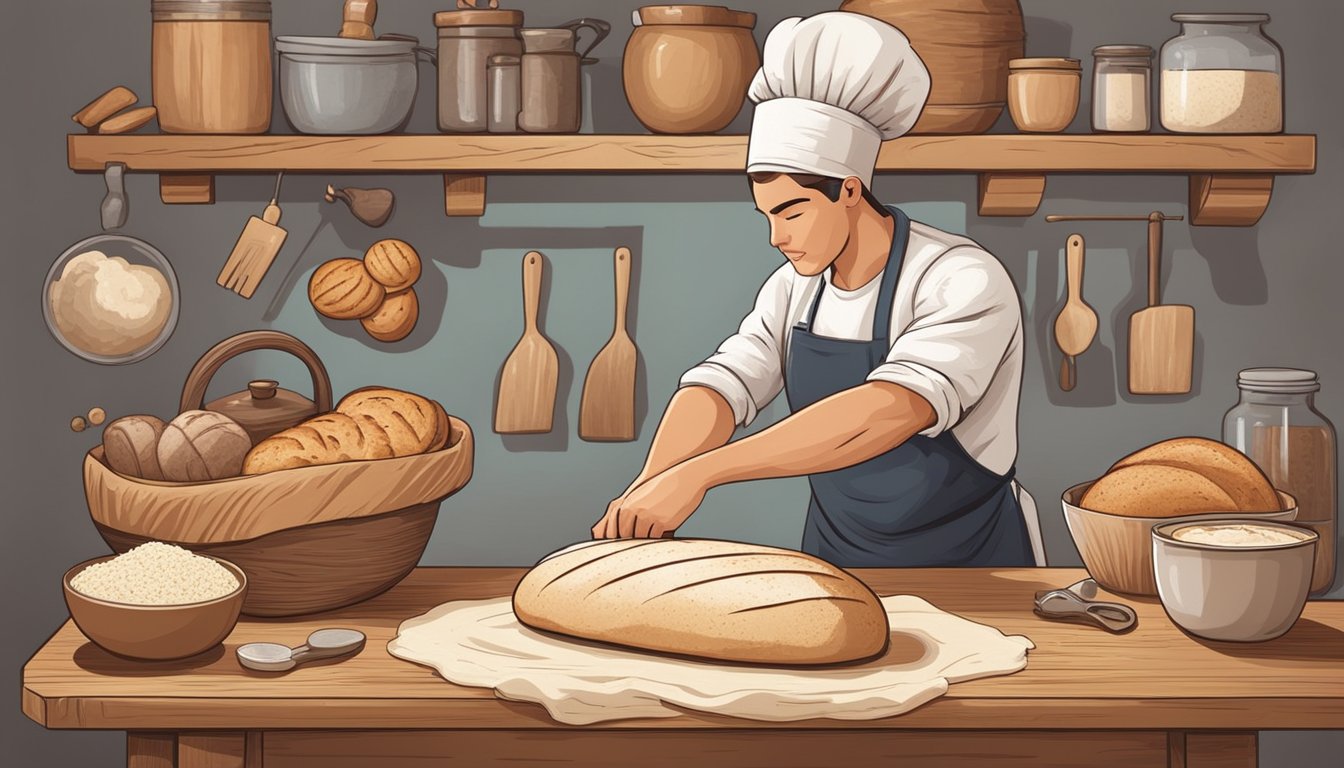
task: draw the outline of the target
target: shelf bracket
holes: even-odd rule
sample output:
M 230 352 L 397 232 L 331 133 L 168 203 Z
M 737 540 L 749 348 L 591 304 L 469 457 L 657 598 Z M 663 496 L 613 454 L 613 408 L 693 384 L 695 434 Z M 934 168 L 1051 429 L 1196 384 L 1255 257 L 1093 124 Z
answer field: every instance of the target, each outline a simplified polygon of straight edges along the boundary
M 1203 226 L 1251 226 L 1256 224 L 1265 212 L 1271 200 L 1274 179 L 1273 175 L 1239 174 L 1194 174 L 1189 177 L 1189 206 L 1192 224 Z
M 978 190 L 978 211 L 980 216 L 1031 216 L 1036 212 L 1042 200 L 1046 184 L 1045 174 L 1021 173 L 980 173 L 979 177 Z
M 214 176 L 206 174 L 159 174 L 160 199 L 166 204 L 213 204 L 215 199 Z
M 445 174 L 444 178 L 446 214 L 451 217 L 469 216 L 478 217 L 484 215 L 486 202 L 486 177 L 481 175 Z

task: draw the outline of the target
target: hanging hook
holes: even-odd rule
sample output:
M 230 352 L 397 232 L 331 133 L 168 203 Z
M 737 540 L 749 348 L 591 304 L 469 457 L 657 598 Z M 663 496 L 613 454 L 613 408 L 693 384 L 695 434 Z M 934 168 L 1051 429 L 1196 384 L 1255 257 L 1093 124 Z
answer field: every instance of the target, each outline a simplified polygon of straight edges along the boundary
M 101 223 L 104 230 L 118 229 L 124 226 L 128 218 L 129 212 L 129 202 L 124 185 L 125 164 L 119 163 L 107 163 L 104 174 L 107 189 L 107 193 L 101 205 Z

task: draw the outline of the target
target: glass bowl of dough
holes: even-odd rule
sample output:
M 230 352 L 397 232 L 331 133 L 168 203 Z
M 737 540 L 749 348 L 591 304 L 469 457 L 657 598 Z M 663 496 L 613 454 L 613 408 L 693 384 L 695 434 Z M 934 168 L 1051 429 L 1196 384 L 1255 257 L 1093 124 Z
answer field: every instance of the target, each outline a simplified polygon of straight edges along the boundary
M 179 316 L 179 290 L 176 275 L 165 255 L 144 240 L 122 235 L 103 234 L 85 239 L 69 247 L 53 264 L 46 277 L 42 299 L 43 316 L 52 335 L 70 352 L 88 361 L 106 365 L 121 365 L 145 359 L 164 345 L 174 330 Z

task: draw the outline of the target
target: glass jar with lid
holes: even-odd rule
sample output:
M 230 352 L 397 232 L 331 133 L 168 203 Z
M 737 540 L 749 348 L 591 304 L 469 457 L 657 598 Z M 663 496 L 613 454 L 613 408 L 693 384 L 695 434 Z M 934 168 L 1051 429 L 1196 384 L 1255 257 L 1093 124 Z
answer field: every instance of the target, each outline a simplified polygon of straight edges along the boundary
M 1103 45 L 1093 49 L 1094 61 L 1092 104 L 1092 123 L 1094 131 L 1115 132 L 1146 132 L 1150 130 L 1151 62 L 1154 52 L 1151 47 L 1143 45 Z
M 1319 534 L 1311 590 L 1312 594 L 1321 594 L 1329 589 L 1334 580 L 1336 557 L 1337 481 L 1337 445 L 1335 429 L 1329 420 L 1315 408 L 1314 397 L 1320 386 L 1317 375 L 1312 371 L 1282 368 L 1257 368 L 1241 371 L 1238 377 L 1239 401 L 1224 417 L 1223 440 L 1255 461 L 1266 474 L 1275 488 L 1293 495 L 1298 503 L 1297 523 L 1311 528 Z
M 1267 13 L 1176 13 L 1170 18 L 1181 24 L 1180 34 L 1166 42 L 1161 49 L 1161 124 L 1169 131 L 1185 133 L 1277 133 L 1283 131 L 1283 54 L 1279 45 L 1265 33 L 1263 27 L 1271 19 Z

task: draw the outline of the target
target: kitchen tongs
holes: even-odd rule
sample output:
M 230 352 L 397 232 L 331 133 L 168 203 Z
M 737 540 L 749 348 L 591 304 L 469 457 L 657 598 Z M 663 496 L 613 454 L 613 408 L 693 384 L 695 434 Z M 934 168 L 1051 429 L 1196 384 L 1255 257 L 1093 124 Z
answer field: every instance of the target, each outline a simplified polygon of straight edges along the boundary
M 1049 619 L 1093 624 L 1116 634 L 1128 632 L 1137 625 L 1137 616 L 1133 609 L 1124 604 L 1095 600 L 1098 585 L 1090 577 L 1065 588 L 1037 592 L 1035 596 L 1034 609 L 1037 614 Z

